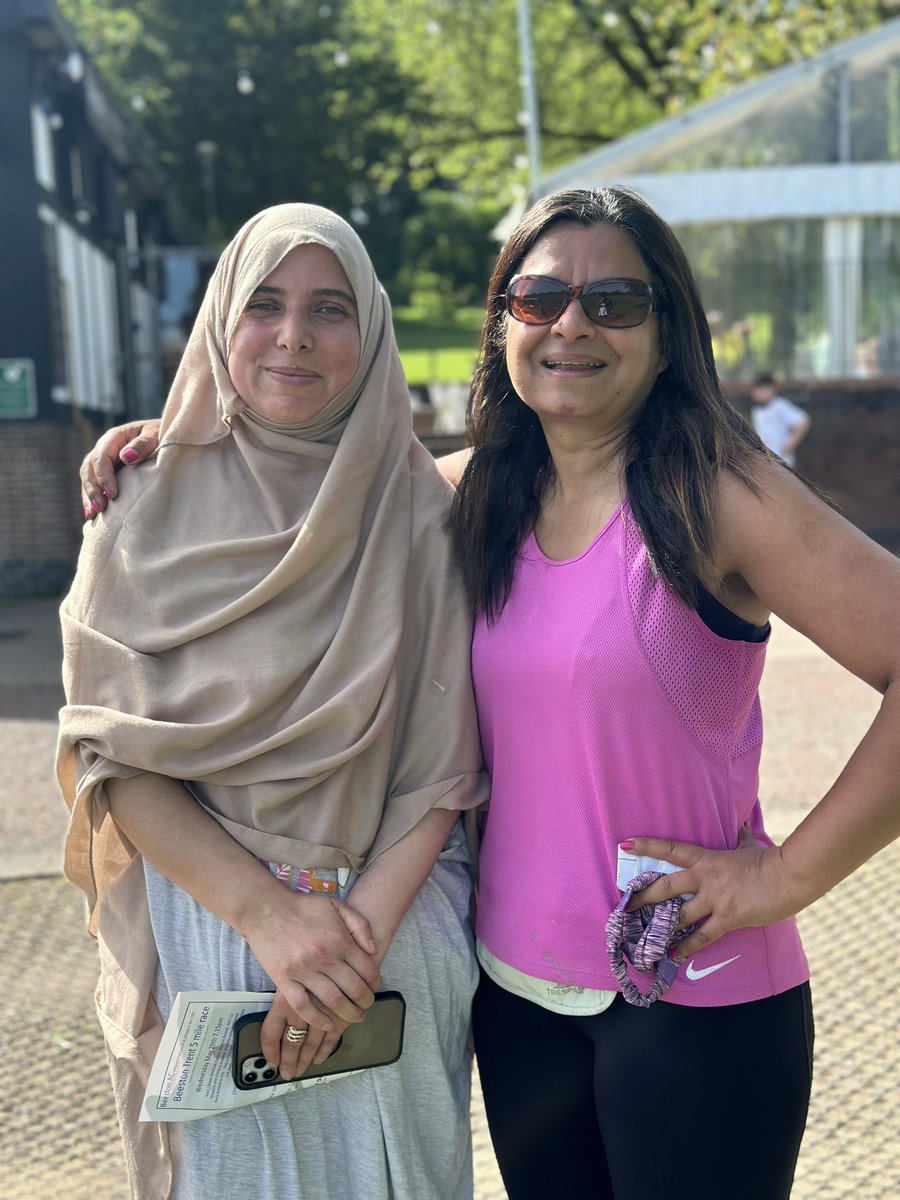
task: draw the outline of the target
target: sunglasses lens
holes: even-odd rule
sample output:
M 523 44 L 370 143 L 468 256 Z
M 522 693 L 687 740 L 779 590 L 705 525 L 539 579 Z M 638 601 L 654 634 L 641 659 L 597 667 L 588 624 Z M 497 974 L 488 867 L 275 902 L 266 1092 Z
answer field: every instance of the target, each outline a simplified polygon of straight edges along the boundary
M 551 279 L 535 276 L 524 276 L 512 282 L 507 291 L 507 303 L 510 314 L 518 321 L 530 324 L 546 324 L 556 320 L 564 310 L 569 300 L 568 292 L 557 282 Z
M 624 328 L 634 327 L 643 323 L 649 315 L 652 307 L 652 293 L 649 285 L 637 280 L 613 280 L 599 283 L 594 291 L 590 286 L 581 297 L 585 310 L 592 321 L 602 326 Z
M 652 289 L 644 281 L 625 279 L 609 279 L 587 285 L 580 297 L 585 312 L 595 324 L 606 327 L 629 328 L 642 324 L 649 316 L 653 306 Z M 548 324 L 557 320 L 567 307 L 572 297 L 572 292 L 558 280 L 542 276 L 520 276 L 512 281 L 507 290 L 507 307 L 510 314 L 518 321 L 529 324 Z

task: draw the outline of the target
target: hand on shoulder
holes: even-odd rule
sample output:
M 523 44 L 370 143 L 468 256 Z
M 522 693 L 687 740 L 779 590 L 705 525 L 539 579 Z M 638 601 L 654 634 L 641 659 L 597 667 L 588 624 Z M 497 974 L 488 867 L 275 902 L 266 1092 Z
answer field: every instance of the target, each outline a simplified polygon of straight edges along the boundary
M 86 520 L 91 520 L 107 506 L 108 501 L 115 499 L 118 493 L 116 473 L 122 466 L 134 466 L 150 457 L 158 446 L 159 419 L 147 419 L 126 423 L 106 431 L 83 460 L 79 471 L 83 513 Z

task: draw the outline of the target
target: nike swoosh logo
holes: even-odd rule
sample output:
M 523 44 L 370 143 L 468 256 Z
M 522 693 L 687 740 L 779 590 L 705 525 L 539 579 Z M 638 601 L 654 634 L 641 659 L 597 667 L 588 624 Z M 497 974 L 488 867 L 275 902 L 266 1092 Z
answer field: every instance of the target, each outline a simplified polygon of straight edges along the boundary
M 702 969 L 695 969 L 693 961 L 687 966 L 685 974 L 689 980 L 696 981 L 708 976 L 732 963 L 742 956 L 736 955 L 731 958 Z

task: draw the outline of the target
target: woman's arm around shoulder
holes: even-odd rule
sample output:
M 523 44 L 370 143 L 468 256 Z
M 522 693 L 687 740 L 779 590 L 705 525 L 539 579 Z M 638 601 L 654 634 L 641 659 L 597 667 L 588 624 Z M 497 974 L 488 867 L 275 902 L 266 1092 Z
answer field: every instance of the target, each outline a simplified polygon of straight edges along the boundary
M 471 457 L 472 453 L 471 448 L 466 448 L 438 458 L 436 462 L 439 471 L 455 488 L 459 483 Z
M 83 460 L 79 472 L 84 517 L 89 520 L 105 509 L 108 501 L 114 499 L 118 493 L 116 473 L 122 465 L 133 466 L 145 460 L 154 453 L 158 445 L 159 419 L 146 419 L 123 424 L 106 431 Z

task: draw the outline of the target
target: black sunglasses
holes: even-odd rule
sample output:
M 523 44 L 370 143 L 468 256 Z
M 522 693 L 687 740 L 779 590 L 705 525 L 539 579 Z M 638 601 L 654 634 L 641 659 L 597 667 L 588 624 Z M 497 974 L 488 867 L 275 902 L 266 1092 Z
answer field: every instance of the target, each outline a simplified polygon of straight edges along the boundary
M 615 328 L 633 328 L 645 322 L 656 306 L 652 286 L 641 280 L 626 278 L 601 279 L 582 285 L 572 285 L 548 276 L 523 274 L 512 277 L 506 291 L 506 306 L 510 316 L 523 323 L 537 325 L 550 324 L 561 316 L 573 299 L 578 298 L 585 313 L 592 322 L 600 326 Z

